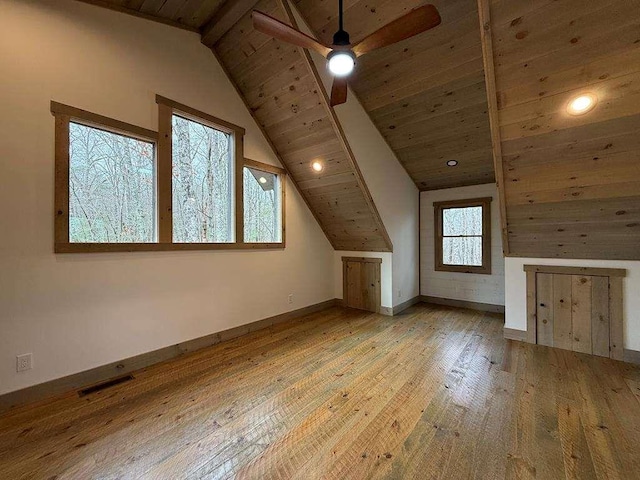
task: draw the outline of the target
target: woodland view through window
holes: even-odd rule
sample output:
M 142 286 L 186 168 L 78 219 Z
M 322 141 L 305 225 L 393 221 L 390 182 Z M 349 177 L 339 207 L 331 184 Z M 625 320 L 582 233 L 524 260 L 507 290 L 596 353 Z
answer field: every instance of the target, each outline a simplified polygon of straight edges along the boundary
M 245 166 L 243 170 L 244 192 L 244 236 L 245 242 L 272 243 L 282 242 L 281 213 L 281 188 L 279 175 Z
M 172 174 L 173 196 L 173 241 L 183 243 L 224 243 L 233 242 L 234 236 L 233 202 L 234 190 L 233 139 L 231 135 L 198 122 L 190 120 L 178 115 L 173 115 L 172 120 L 173 155 Z
M 155 144 L 92 127 L 71 122 L 69 126 L 69 241 L 73 243 L 135 243 L 154 242 L 156 237 L 155 178 Z
M 285 248 L 285 171 L 281 168 L 243 158 L 243 143 L 245 130 L 241 127 L 158 96 L 159 119 L 158 132 L 51 101 L 51 111 L 55 118 L 55 251 L 59 253 L 168 250 Z
M 490 273 L 491 269 L 490 260 L 490 198 L 434 203 L 436 255 L 435 263 L 437 271 L 448 271 L 474 273 Z

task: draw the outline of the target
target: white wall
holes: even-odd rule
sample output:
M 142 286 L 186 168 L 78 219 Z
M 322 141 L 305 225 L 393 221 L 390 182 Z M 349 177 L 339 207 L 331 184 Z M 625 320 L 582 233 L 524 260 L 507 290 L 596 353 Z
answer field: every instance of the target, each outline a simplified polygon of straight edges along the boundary
M 334 252 L 293 186 L 289 185 L 287 199 L 287 249 L 257 252 L 178 252 L 53 255 L 54 120 L 48 110 L 51 99 L 154 130 L 157 126 L 157 107 L 154 100 L 156 92 L 247 128 L 245 151 L 250 158 L 274 164 L 278 161 L 210 51 L 200 44 L 195 34 L 69 0 L 0 0 L 0 139 L 0 203 L 0 314 L 0 390 L 1 394 L 204 335 L 334 298 Z M 35 369 L 24 373 L 15 373 L 15 355 L 33 352 Z M 287 303 L 288 293 L 295 294 L 292 306 Z
M 526 330 L 526 275 L 523 269 L 524 264 L 543 265 L 554 265 L 584 267 L 613 268 L 622 268 L 627 270 L 627 275 L 623 281 L 624 311 L 624 348 L 640 351 L 640 261 L 579 260 L 567 259 L 551 259 L 507 257 L 505 264 L 506 296 L 506 316 L 505 327 L 517 330 Z
M 391 265 L 391 282 L 387 282 L 390 291 L 383 294 L 383 306 L 393 307 L 419 295 L 418 227 L 419 195 L 418 189 L 387 144 L 356 97 L 350 91 L 347 103 L 336 107 L 336 112 L 361 170 L 372 197 L 393 244 L 393 252 L 390 259 Z M 340 263 L 339 268 L 342 269 L 341 258 L 336 258 Z M 327 72 L 323 62 L 320 66 Z
M 421 192 L 421 203 L 420 243 L 421 255 L 421 295 L 499 305 L 505 305 L 504 272 L 504 257 L 503 257 L 497 189 L 495 184 L 480 185 Z M 434 213 L 433 202 L 475 198 L 492 197 L 491 210 L 491 237 L 492 271 L 491 275 L 472 274 L 451 272 L 435 272 L 435 264 Z
M 374 256 L 383 258 L 381 277 L 382 289 L 382 306 L 393 307 L 419 295 L 419 259 L 418 244 L 419 206 L 418 189 L 382 136 L 350 88 L 346 103 L 334 108 L 379 213 L 393 244 L 393 253 L 390 258 L 379 253 Z M 330 92 L 333 78 L 327 68 L 326 59 L 312 51 L 312 57 L 327 91 Z M 342 256 L 352 256 L 347 252 L 337 252 L 336 256 L 335 271 L 340 272 L 339 282 L 342 286 Z M 293 5 L 293 11 L 301 30 L 308 34 L 312 33 Z M 338 298 L 343 298 L 341 286 L 339 293 Z M 390 274 L 391 278 L 384 277 Z

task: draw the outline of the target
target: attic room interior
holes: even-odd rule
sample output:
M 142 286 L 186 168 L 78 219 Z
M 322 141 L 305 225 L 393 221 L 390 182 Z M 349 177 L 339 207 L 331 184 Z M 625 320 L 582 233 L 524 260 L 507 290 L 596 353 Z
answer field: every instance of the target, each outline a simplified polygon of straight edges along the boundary
M 0 479 L 640 479 L 640 0 L 517 0 L 0 0 L 0 144 L 2 161 L 0 226 Z

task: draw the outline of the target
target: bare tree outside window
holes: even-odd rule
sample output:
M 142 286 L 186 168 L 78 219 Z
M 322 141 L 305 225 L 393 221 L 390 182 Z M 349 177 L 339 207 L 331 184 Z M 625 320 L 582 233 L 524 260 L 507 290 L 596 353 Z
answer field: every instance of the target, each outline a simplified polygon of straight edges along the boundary
M 172 120 L 173 139 L 173 163 L 172 172 L 173 194 L 173 242 L 184 243 L 226 243 L 234 241 L 233 203 L 234 181 L 232 146 L 233 139 L 232 135 L 174 114 Z
M 280 194 L 280 180 L 278 175 L 252 168 L 246 167 L 243 170 L 244 194 L 244 241 L 250 243 L 278 243 L 282 241 Z
M 458 208 L 451 208 L 443 209 L 443 264 L 448 265 L 459 265 L 482 266 L 482 235 L 483 231 L 482 220 L 483 218 L 481 205 L 472 207 Z
M 154 144 L 133 138 L 76 123 L 70 122 L 69 127 L 69 242 L 74 243 L 146 243 L 155 241 L 155 225 L 156 211 L 154 199 L 155 183 L 155 159 Z
M 80 253 L 191 250 L 248 250 L 285 248 L 285 203 L 286 171 L 282 168 L 243 157 L 245 128 L 157 95 L 159 130 L 153 130 L 51 100 L 50 109 L 55 118 L 55 138 L 54 253 Z
M 483 274 L 491 274 L 491 197 L 434 202 L 435 271 Z

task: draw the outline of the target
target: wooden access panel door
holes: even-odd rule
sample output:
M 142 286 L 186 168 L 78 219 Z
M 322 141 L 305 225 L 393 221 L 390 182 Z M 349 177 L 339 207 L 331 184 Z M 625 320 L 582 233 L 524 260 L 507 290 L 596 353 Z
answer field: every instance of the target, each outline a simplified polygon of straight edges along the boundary
M 381 306 L 381 258 L 343 257 L 343 302 L 344 306 L 379 313 Z
M 528 329 L 530 341 L 543 345 L 611 358 L 622 359 L 622 281 L 621 274 L 624 270 L 564 267 L 525 266 L 528 282 L 528 309 L 530 315 Z

